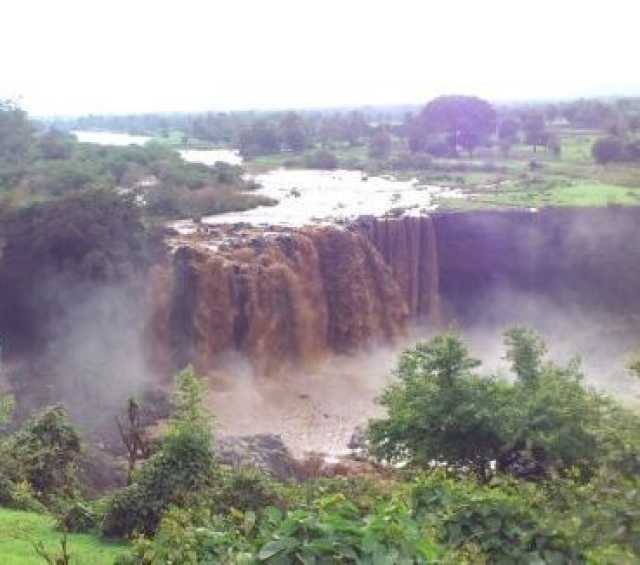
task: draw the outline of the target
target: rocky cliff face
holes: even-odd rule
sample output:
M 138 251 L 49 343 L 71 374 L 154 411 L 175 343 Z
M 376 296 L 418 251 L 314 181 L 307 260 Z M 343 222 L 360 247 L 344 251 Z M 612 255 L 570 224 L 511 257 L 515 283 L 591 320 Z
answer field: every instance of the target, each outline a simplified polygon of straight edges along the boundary
M 574 308 L 584 312 L 600 311 L 609 315 L 640 314 L 640 208 L 611 208 L 590 209 L 545 209 L 538 212 L 519 211 L 442 214 L 434 217 L 439 259 L 439 285 L 440 296 L 449 313 L 463 324 L 474 319 L 475 313 L 502 296 L 513 295 L 512 307 L 517 314 L 519 296 L 526 295 L 542 298 L 557 308 L 557 313 Z

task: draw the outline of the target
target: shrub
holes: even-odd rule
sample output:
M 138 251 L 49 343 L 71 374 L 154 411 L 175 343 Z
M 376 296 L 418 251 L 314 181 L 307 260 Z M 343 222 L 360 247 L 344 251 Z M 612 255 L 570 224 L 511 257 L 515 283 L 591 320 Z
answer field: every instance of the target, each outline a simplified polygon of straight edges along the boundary
M 97 528 L 99 524 L 99 518 L 97 514 L 88 504 L 79 501 L 75 501 L 58 517 L 58 527 L 66 532 L 77 533 L 87 532 Z
M 640 140 L 636 140 L 629 143 L 626 148 L 627 154 L 630 159 L 634 161 L 640 161 Z
M 14 405 L 14 401 L 12 396 L 4 395 L 0 394 L 0 427 L 6 424 L 10 419 L 13 412 Z M 2 362 L 1 358 L 2 352 L 0 348 L 0 372 L 2 369 Z
M 189 367 L 177 375 L 174 399 L 175 410 L 168 434 L 163 440 L 159 451 L 147 460 L 139 471 L 134 474 L 132 484 L 114 495 L 111 499 L 104 518 L 102 529 L 105 534 L 111 536 L 125 536 L 136 532 L 148 535 L 155 533 L 163 512 L 171 505 L 186 506 L 196 500 L 211 482 L 214 466 L 210 420 L 204 406 L 204 387 Z
M 153 539 L 138 537 L 133 542 L 130 551 L 121 555 L 115 565 L 149 565 L 153 563 L 174 563 L 184 565 L 198 565 L 204 563 L 247 563 L 251 561 L 241 558 L 249 557 L 250 545 L 244 538 L 244 533 L 248 534 L 255 523 L 255 514 L 249 512 L 246 524 L 243 518 L 243 528 L 239 530 L 229 523 L 202 510 L 172 507 L 165 514 Z
M 314 152 L 305 159 L 306 168 L 321 169 L 332 170 L 338 168 L 338 159 L 333 153 L 327 150 L 322 149 Z
M 268 563 L 285 563 L 297 558 L 300 562 L 369 563 L 425 563 L 435 559 L 441 553 L 436 545 L 424 537 L 418 525 L 412 517 L 407 505 L 399 499 L 378 505 L 370 514 L 364 515 L 341 494 L 320 498 L 312 507 L 296 509 L 283 513 L 274 508 L 268 509 L 259 524 L 256 547 L 258 560 Z
M 507 357 L 518 380 L 513 384 L 472 373 L 478 362 L 470 357 L 462 342 L 455 336 L 440 336 L 428 343 L 422 343 L 402 355 L 396 374 L 398 379 L 384 391 L 379 403 L 387 408 L 388 417 L 370 422 L 371 453 L 380 458 L 407 462 L 420 467 L 431 467 L 435 462 L 454 468 L 474 471 L 479 478 L 486 479 L 493 461 L 499 470 L 535 477 L 567 472 L 576 467 L 585 479 L 594 473 L 614 446 L 618 446 L 619 465 L 631 465 L 639 447 L 624 451 L 616 427 L 607 422 L 619 420 L 620 409 L 606 397 L 586 388 L 577 361 L 561 366 L 543 360 L 545 345 L 535 333 L 522 328 L 515 328 L 506 333 Z M 626 427 L 632 427 L 637 418 L 632 418 Z
M 525 563 L 574 563 L 583 560 L 578 544 L 571 543 L 566 534 L 544 521 L 535 509 L 538 502 L 533 494 L 507 487 L 497 488 L 481 486 L 469 481 L 448 478 L 440 472 L 418 479 L 411 491 L 412 508 L 416 514 L 426 520 L 438 533 L 439 540 L 456 551 L 463 549 L 471 543 L 475 544 L 490 562 Z
M 613 161 L 620 161 L 625 159 L 625 146 L 623 140 L 617 137 L 610 136 L 598 139 L 594 143 L 591 150 L 593 158 L 600 164 L 606 164 Z
M 34 495 L 31 486 L 28 482 L 24 481 L 16 483 L 7 477 L 0 475 L 0 505 L 19 510 L 38 512 L 45 512 L 46 508 Z
M 506 384 L 474 375 L 470 370 L 479 365 L 478 361 L 469 357 L 466 348 L 459 338 L 451 335 L 437 337 L 429 343 L 421 343 L 402 355 L 396 374 L 398 380 L 384 391 L 380 403 L 388 410 L 388 418 L 371 421 L 369 429 L 372 453 L 380 458 L 397 461 L 407 460 L 416 465 L 429 466 L 433 460 L 457 467 L 471 467 L 481 478 L 487 474 L 490 462 L 498 457 L 504 444 L 502 427 L 507 423 L 504 413 L 511 400 L 511 391 Z
M 415 153 L 403 152 L 394 157 L 393 157 L 386 162 L 385 167 L 392 170 L 425 170 L 430 168 L 432 164 L 432 160 L 430 156 L 423 153 Z
M 451 145 L 445 141 L 440 140 L 438 141 L 432 141 L 426 144 L 425 152 L 435 157 L 448 157 L 452 155 Z
M 277 204 L 277 200 L 258 194 L 247 194 L 239 192 L 235 187 L 224 186 L 209 186 L 191 191 L 181 190 L 177 187 L 167 186 L 159 187 L 147 194 L 146 199 L 148 212 L 154 215 L 166 217 L 181 217 L 185 218 L 197 216 L 207 216 L 232 211 L 241 211 L 253 208 L 257 206 L 268 206 Z
M 220 472 L 219 483 L 214 489 L 211 495 L 212 502 L 216 513 L 223 514 L 233 509 L 244 512 L 250 510 L 256 511 L 268 506 L 281 506 L 283 502 L 276 485 L 268 476 L 258 470 L 251 468 L 242 468 L 238 470 Z
M 30 485 L 36 497 L 44 501 L 51 502 L 56 496 L 73 497 L 77 491 L 77 471 L 81 450 L 79 435 L 69 420 L 63 406 L 54 406 L 45 410 L 33 418 L 8 441 L 7 455 L 13 459 L 14 465 L 15 482 L 25 481 Z

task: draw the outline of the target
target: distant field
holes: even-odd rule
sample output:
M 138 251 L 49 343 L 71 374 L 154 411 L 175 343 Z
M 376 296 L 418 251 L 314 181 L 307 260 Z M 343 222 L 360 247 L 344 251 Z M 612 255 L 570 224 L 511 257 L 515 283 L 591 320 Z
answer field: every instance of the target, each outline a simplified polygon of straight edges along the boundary
M 591 157 L 591 144 L 601 134 L 597 132 L 563 130 L 558 132 L 562 143 L 562 153 L 558 156 L 539 148 L 534 154 L 531 147 L 523 145 L 514 146 L 506 159 L 494 147 L 477 150 L 472 159 L 465 157 L 457 159 L 434 159 L 431 170 L 403 172 L 403 177 L 414 175 L 426 183 L 442 184 L 460 189 L 467 194 L 467 200 L 453 199 L 442 199 L 438 201 L 442 208 L 468 209 L 509 207 L 640 205 L 640 166 L 624 163 L 612 163 L 605 166 L 596 164 Z
M 424 183 L 442 185 L 460 189 L 467 195 L 467 199 L 442 199 L 437 202 L 443 208 L 467 209 L 509 207 L 640 205 L 640 166 L 630 163 L 613 163 L 603 166 L 595 163 L 591 154 L 592 143 L 604 133 L 599 131 L 557 128 L 553 131 L 561 141 L 561 155 L 555 155 L 541 146 L 534 152 L 532 147 L 522 144 L 514 145 L 506 157 L 495 147 L 478 148 L 471 157 L 461 153 L 460 158 L 432 158 L 428 168 L 398 170 L 388 167 L 389 162 L 407 153 L 406 145 L 399 139 L 395 139 L 392 152 L 387 161 L 377 161 L 369 157 L 367 145 L 351 146 L 345 143 L 333 143 L 326 148 L 336 156 L 341 168 L 365 170 L 372 174 L 391 174 L 403 179 L 418 178 Z M 257 174 L 282 166 L 304 167 L 308 157 L 320 148 L 314 147 L 298 153 L 287 152 L 262 156 L 246 161 L 244 165 L 249 172 Z
M 49 550 L 58 550 L 60 546 L 61 533 L 55 529 L 55 520 L 49 516 L 40 514 L 11 510 L 0 508 L 0 564 L 5 565 L 41 565 L 45 562 L 35 554 L 33 542 L 42 541 Z M 126 546 L 122 544 L 105 542 L 94 536 L 85 534 L 69 534 L 68 543 L 69 552 L 72 556 L 71 564 L 76 565 L 112 565 L 115 559 L 123 550 Z
M 218 146 L 207 141 L 192 137 L 188 137 L 181 130 L 171 130 L 166 133 L 166 135 L 157 135 L 152 138 L 154 142 L 169 146 L 176 149 L 188 148 L 193 149 L 211 149 L 218 148 Z

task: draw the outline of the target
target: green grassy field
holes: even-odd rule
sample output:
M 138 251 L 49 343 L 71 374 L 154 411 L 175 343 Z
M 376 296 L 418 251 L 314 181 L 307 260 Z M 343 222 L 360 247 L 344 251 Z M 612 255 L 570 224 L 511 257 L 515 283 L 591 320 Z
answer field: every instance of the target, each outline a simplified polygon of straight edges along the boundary
M 166 135 L 157 135 L 153 137 L 153 141 L 170 147 L 177 150 L 180 149 L 213 149 L 220 148 L 220 146 L 201 139 L 186 136 L 181 130 L 169 130 Z
M 340 168 L 363 169 L 372 174 L 390 174 L 402 179 L 418 178 L 421 182 L 460 189 L 465 195 L 465 199 L 439 199 L 438 204 L 445 209 L 467 209 L 515 207 L 640 205 L 640 166 L 633 163 L 613 163 L 603 166 L 595 163 L 591 154 L 592 143 L 605 133 L 592 130 L 578 130 L 558 127 L 553 131 L 561 141 L 562 153 L 558 155 L 539 147 L 535 153 L 530 146 L 519 144 L 512 147 L 507 157 L 496 147 L 477 148 L 472 157 L 462 154 L 457 158 L 432 158 L 430 166 L 425 169 L 390 170 L 387 166 L 388 162 L 408 152 L 405 143 L 396 138 L 389 161 L 377 161 L 369 157 L 367 145 L 351 146 L 345 143 L 334 143 L 328 148 L 338 159 Z M 295 153 L 287 152 L 257 157 L 243 164 L 250 173 L 257 174 L 282 166 L 304 167 L 306 159 L 319 148 L 310 148 L 303 152 Z
M 35 542 L 42 541 L 47 549 L 58 552 L 60 545 L 61 533 L 55 529 L 55 520 L 47 515 L 11 510 L 0 508 L 0 564 L 5 565 L 30 565 L 43 564 L 44 560 L 36 554 L 33 546 Z M 68 550 L 72 557 L 71 562 L 75 565 L 112 565 L 117 555 L 126 547 L 122 544 L 107 542 L 89 534 L 69 534 L 68 539 Z
M 565 130 L 559 133 L 562 143 L 562 152 L 560 157 L 541 149 L 534 153 L 530 147 L 522 145 L 514 146 L 507 158 L 499 154 L 495 148 L 479 149 L 472 159 L 461 157 L 457 159 L 435 159 L 431 170 L 403 172 L 403 177 L 417 176 L 422 182 L 458 188 L 465 194 L 466 199 L 441 199 L 437 201 L 442 209 L 463 209 L 560 206 L 608 206 L 612 205 L 631 206 L 640 205 L 640 167 L 632 163 L 613 163 L 603 166 L 596 164 L 591 157 L 591 145 L 598 136 L 598 132 L 583 132 Z M 536 167 L 530 166 L 535 161 Z

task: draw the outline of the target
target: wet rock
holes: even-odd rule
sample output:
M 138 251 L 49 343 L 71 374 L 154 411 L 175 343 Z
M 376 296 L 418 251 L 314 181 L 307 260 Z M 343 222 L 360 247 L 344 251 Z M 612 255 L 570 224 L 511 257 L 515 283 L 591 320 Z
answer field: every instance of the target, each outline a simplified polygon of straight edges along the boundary
M 258 434 L 245 436 L 230 436 L 219 438 L 217 444 L 217 455 L 220 462 L 224 464 L 236 467 L 241 466 L 253 466 L 267 473 L 280 480 L 291 480 L 297 476 L 297 465 L 295 460 L 279 435 L 273 434 Z

